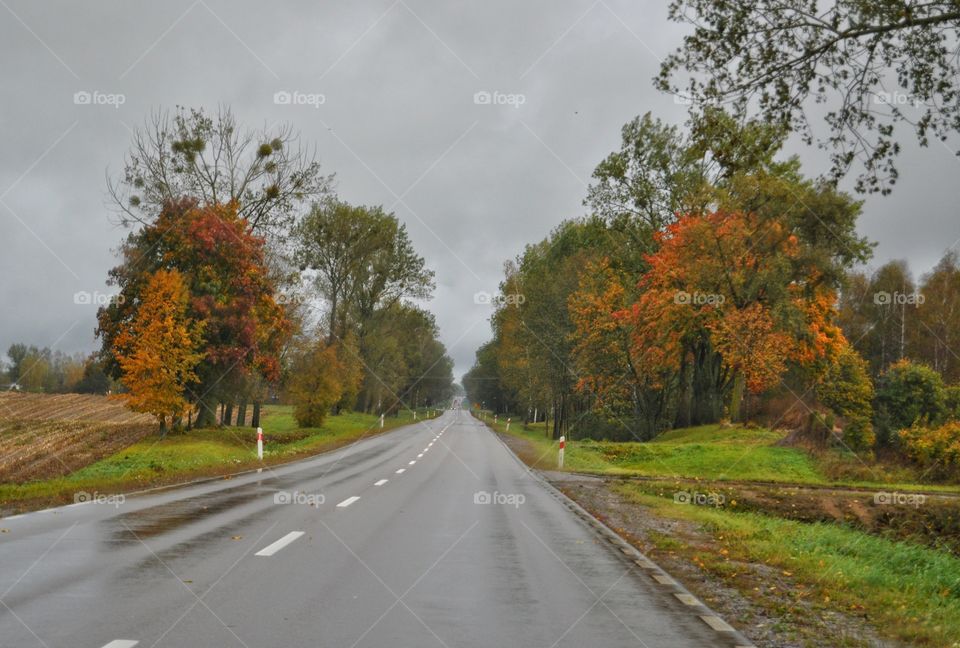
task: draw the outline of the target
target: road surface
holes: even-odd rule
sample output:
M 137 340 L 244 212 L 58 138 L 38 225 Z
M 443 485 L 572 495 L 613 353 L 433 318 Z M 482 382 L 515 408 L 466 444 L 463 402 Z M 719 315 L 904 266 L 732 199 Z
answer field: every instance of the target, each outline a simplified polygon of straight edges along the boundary
M 123 503 L 107 499 L 0 520 L 0 630 L 0 645 L 5 648 L 290 647 L 610 647 L 673 648 L 735 645 L 728 635 L 714 631 L 563 504 L 509 452 L 499 439 L 466 412 L 452 409 L 440 417 L 366 439 L 344 449 L 301 462 L 228 479 L 127 497 Z

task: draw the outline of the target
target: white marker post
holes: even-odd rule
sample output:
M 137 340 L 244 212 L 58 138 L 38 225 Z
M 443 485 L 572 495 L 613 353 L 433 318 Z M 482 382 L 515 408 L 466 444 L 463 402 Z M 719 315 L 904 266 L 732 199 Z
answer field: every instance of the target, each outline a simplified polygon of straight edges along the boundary
M 506 430 L 504 431 L 509 432 L 510 425 L 511 421 L 511 418 L 508 418 L 507 421 Z
M 263 433 L 262 428 L 258 427 L 257 430 L 257 455 L 259 460 L 263 460 Z
M 380 416 L 379 425 L 381 429 L 383 429 L 385 424 L 384 418 L 384 414 L 381 414 Z
M 564 464 L 565 442 L 565 436 L 561 436 L 559 439 L 559 446 L 558 467 L 563 468 Z

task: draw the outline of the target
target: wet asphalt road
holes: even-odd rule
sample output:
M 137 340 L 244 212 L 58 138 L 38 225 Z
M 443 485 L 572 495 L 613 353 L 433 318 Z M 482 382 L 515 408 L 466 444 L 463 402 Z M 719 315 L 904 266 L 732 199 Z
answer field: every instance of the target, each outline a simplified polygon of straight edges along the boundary
M 7 532 L 0 535 L 0 646 L 5 648 L 290 647 L 608 647 L 675 648 L 731 645 L 653 583 L 651 579 L 568 510 L 508 450 L 494 434 L 464 411 L 448 411 L 440 418 L 405 427 L 310 460 L 254 474 L 126 498 L 125 503 L 89 503 L 0 520 Z

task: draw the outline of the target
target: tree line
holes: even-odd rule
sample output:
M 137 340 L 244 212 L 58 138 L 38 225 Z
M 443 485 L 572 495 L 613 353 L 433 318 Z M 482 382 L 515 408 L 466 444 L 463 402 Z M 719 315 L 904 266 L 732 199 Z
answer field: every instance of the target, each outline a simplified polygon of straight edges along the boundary
M 109 272 L 108 282 L 118 293 L 97 313 L 101 350 L 93 363 L 132 409 L 155 415 L 161 428 L 259 424 L 262 402 L 292 402 L 300 426 L 318 426 L 327 414 L 349 408 L 392 415 L 407 407 L 436 406 L 452 394 L 452 366 L 432 315 L 417 304 L 432 297 L 434 276 L 414 249 L 403 223 L 380 207 L 350 205 L 335 196 L 332 176 L 323 175 L 313 153 L 287 125 L 259 131 L 244 129 L 227 107 L 214 114 L 178 108 L 174 113 L 155 113 L 135 134 L 121 174 L 107 183 L 118 222 L 131 230 L 119 249 L 120 263 Z M 15 359 L 15 371 L 26 361 Z
M 955 44 L 960 15 L 955 0 L 922 3 L 838 1 L 821 10 L 782 0 L 671 0 L 668 17 L 690 28 L 681 45 L 663 61 L 654 85 L 690 106 L 686 130 L 669 126 L 647 114 L 623 126 L 621 147 L 598 164 L 586 197 L 587 217 L 566 221 L 507 265 L 501 291 L 525 298 L 500 300 L 492 319 L 494 338 L 480 348 L 463 384 L 476 405 L 547 421 L 554 437 L 568 432 L 615 439 L 648 439 L 673 426 L 760 417 L 864 454 L 877 450 L 909 456 L 935 472 L 960 474 L 960 392 L 956 351 L 958 280 L 956 255 L 949 253 L 915 285 L 904 262 L 893 262 L 865 273 L 874 245 L 855 234 L 862 204 L 836 187 L 859 164 L 853 186 L 860 192 L 891 193 L 898 178 L 899 128 L 907 128 L 921 147 L 956 136 L 960 122 L 960 88 Z M 807 179 L 796 159 L 777 157 L 789 133 L 830 152 L 831 167 L 826 177 Z
M 492 320 L 493 339 L 478 350 L 475 364 L 463 380 L 471 401 L 480 406 L 548 422 L 549 433 L 623 440 L 648 440 L 671 428 L 727 421 L 762 420 L 771 425 L 797 424 L 808 434 L 863 452 L 900 443 L 899 431 L 917 424 L 937 427 L 951 419 L 951 384 L 957 381 L 957 367 L 949 347 L 956 328 L 960 285 L 956 257 L 950 253 L 915 287 L 903 262 L 887 264 L 869 276 L 860 269 L 872 256 L 873 244 L 857 234 L 855 225 L 863 205 L 828 181 L 805 178 L 796 158 L 779 155 L 788 130 L 760 121 L 742 120 L 716 108 L 692 120 L 689 130 L 667 125 L 647 114 L 623 126 L 621 147 L 598 164 L 585 200 L 590 215 L 563 223 L 507 265 Z M 907 421 L 894 403 L 916 387 L 919 372 L 934 396 Z M 928 365 L 937 385 L 926 383 Z

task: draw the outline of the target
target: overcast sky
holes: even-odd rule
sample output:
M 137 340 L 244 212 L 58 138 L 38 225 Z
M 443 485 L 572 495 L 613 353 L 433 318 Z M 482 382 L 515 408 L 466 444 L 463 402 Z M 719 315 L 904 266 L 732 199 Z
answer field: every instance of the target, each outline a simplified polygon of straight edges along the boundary
M 253 2 L 233 0 L 97 1 L 0 0 L 0 274 L 0 350 L 17 341 L 74 352 L 94 350 L 95 305 L 74 304 L 77 291 L 108 293 L 105 278 L 124 231 L 112 225 L 105 198 L 105 174 L 118 172 L 132 132 L 155 109 L 179 105 L 213 109 L 228 103 L 242 121 L 256 127 L 287 120 L 317 149 L 325 172 L 336 174 L 338 194 L 348 202 L 387 205 L 406 223 L 416 247 L 437 275 L 437 293 L 430 305 L 459 376 L 471 366 L 475 349 L 489 337 L 490 306 L 473 303 L 477 291 L 496 292 L 504 263 L 565 219 L 582 215 L 586 185 L 594 165 L 619 144 L 620 125 L 647 110 L 668 121 L 684 122 L 686 109 L 652 89 L 660 59 L 679 44 L 684 28 L 667 22 L 665 3 L 622 0 L 478 0 L 467 2 L 428 0 Z M 920 275 L 960 238 L 960 161 L 939 142 L 924 150 L 907 142 L 895 195 L 867 199 L 859 231 L 879 243 L 874 264 L 905 257 Z M 800 153 L 811 176 L 825 170 L 823 155 L 797 144 L 789 150 Z M 499 105 L 474 102 L 477 92 L 520 95 Z M 275 103 L 277 92 L 299 93 L 301 105 Z M 97 98 L 87 104 L 74 102 L 78 91 Z

